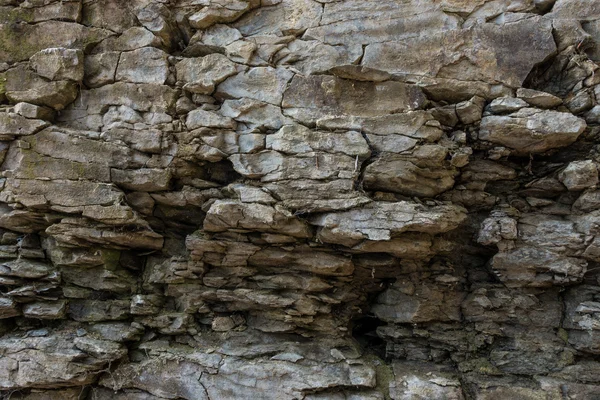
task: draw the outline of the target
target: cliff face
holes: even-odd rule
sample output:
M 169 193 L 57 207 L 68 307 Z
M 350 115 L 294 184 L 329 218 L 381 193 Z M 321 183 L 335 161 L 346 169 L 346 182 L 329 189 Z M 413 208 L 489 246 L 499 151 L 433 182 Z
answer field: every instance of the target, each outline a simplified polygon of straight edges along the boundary
M 600 192 L 598 185 L 600 106 L 600 1 L 554 0 L 0 0 L 0 395 L 7 399 L 215 400 L 226 399 L 378 400 L 445 399 L 600 399 Z

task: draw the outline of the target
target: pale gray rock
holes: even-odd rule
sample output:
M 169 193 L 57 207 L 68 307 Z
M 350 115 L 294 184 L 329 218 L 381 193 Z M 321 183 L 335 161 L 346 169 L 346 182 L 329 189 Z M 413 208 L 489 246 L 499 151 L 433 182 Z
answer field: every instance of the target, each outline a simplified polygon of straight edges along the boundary
M 24 316 L 28 318 L 47 319 L 61 319 L 66 316 L 67 306 L 67 302 L 63 300 L 55 302 L 36 302 L 25 304 L 22 308 L 23 317 Z
M 2 297 L 0 300 L 0 319 L 10 318 L 21 315 L 18 304 L 14 300 L 10 298 Z
M 342 133 L 336 133 L 313 131 L 301 125 L 285 125 L 277 133 L 266 136 L 266 149 L 273 150 L 287 154 L 297 154 L 308 153 L 316 151 L 321 151 L 329 153 L 342 153 L 351 156 L 356 156 L 360 158 L 367 158 L 370 154 L 370 150 L 368 144 L 359 132 L 353 131 Z
M 47 337 L 35 338 L 23 338 L 11 336 L 5 336 L 0 341 L 0 348 L 4 356 L 0 362 L 2 366 L 0 376 L 0 387 L 7 390 L 25 388 L 33 386 L 50 388 L 57 385 L 84 385 L 92 382 L 95 378 L 95 374 L 104 368 L 109 362 L 117 360 L 126 354 L 125 348 L 113 342 L 78 338 L 74 340 L 67 335 L 56 332 Z M 83 365 L 78 361 L 85 357 L 87 362 Z M 51 369 L 45 367 L 46 362 L 52 365 Z
M 203 127 L 215 128 L 234 129 L 236 125 L 234 121 L 230 118 L 220 115 L 214 112 L 197 109 L 190 112 L 187 116 L 186 120 L 186 124 L 187 128 L 191 130 Z
M 364 78 L 365 76 L 350 72 L 342 66 L 352 67 L 359 60 L 362 55 L 362 47 L 356 44 L 334 46 L 326 44 L 316 40 L 295 40 L 287 44 L 287 47 L 278 51 L 275 56 L 278 65 L 291 66 L 306 75 L 313 75 L 327 72 L 342 73 L 339 68 L 345 69 L 347 72 L 345 76 L 339 75 L 351 79 Z
M 243 38 L 240 32 L 236 29 L 230 26 L 223 24 L 218 24 L 210 27 L 210 28 L 197 32 L 189 42 L 194 43 L 196 37 L 205 44 L 211 46 L 225 47 L 235 41 Z
M 519 88 L 516 93 L 518 98 L 522 99 L 532 106 L 540 108 L 554 108 L 562 104 L 562 100 L 558 97 L 551 94 L 531 89 Z
M 508 323 L 526 325 L 544 328 L 560 325 L 563 303 L 559 300 L 557 291 L 550 291 L 538 294 L 536 290 L 511 289 L 500 285 L 483 285 L 476 288 L 466 297 L 461 305 L 461 311 L 466 319 L 473 322 L 492 321 L 496 323 Z
M 144 168 L 146 169 L 127 170 L 111 169 L 111 181 L 120 186 L 128 190 L 149 192 L 169 190 L 171 179 L 171 175 L 168 170 Z
M 62 110 L 76 99 L 78 92 L 78 87 L 76 82 L 63 80 L 57 81 L 48 81 L 31 71 L 22 66 L 19 66 L 6 72 L 6 97 L 14 103 L 25 102 L 43 106 L 47 106 L 56 110 Z
M 49 123 L 45 121 L 37 119 L 29 119 L 16 113 L 0 112 L 0 134 L 2 137 L 23 136 L 31 135 L 49 126 Z
M 518 237 L 517 221 L 516 220 L 505 215 L 499 215 L 493 217 L 487 218 L 483 221 L 477 239 L 479 243 L 486 245 L 496 244 L 504 240 L 516 240 Z
M 293 120 L 283 115 L 282 110 L 277 106 L 257 100 L 246 98 L 242 98 L 238 100 L 225 100 L 220 110 L 221 114 L 247 126 L 249 130 L 259 129 L 260 130 L 274 130 L 279 129 L 284 125 L 289 125 L 293 123 Z
M 490 103 L 488 107 L 489 111 L 495 114 L 500 114 L 511 113 L 519 110 L 523 108 L 528 107 L 528 103 L 520 98 L 508 97 L 501 97 L 495 99 Z
M 232 98 L 236 99 L 243 98 L 248 98 L 257 100 L 279 106 L 282 101 L 283 94 L 289 82 L 294 75 L 290 70 L 268 67 L 255 67 L 246 72 L 242 72 L 229 78 L 218 86 L 215 96 L 222 98 Z
M 209 208 L 204 224 L 204 229 L 209 232 L 219 232 L 229 230 L 255 230 L 267 232 L 280 233 L 300 238 L 310 237 L 311 233 L 307 225 L 287 211 L 260 204 L 252 203 L 243 203 L 233 200 L 218 200 Z
M 433 234 L 445 232 L 456 228 L 465 218 L 464 209 L 455 206 L 443 205 L 430 208 L 419 204 L 404 201 L 395 203 L 373 202 L 360 209 L 346 211 L 339 213 L 325 213 L 311 218 L 310 223 L 321 228 L 318 235 L 322 241 L 330 243 L 354 243 L 366 239 L 376 241 L 386 241 L 391 239 L 393 235 L 405 232 L 420 232 Z
M 581 282 L 587 268 L 587 262 L 578 258 L 564 257 L 542 248 L 521 247 L 516 250 L 508 252 L 502 252 L 495 255 L 491 262 L 491 267 L 499 279 L 509 288 L 521 287 L 549 287 L 553 285 L 562 286 Z
M 412 148 L 421 140 L 425 142 L 435 142 L 442 138 L 443 134 L 440 124 L 429 111 L 418 110 L 374 117 L 343 117 L 339 116 L 327 117 L 317 120 L 317 127 L 332 130 L 345 129 L 365 132 L 371 146 L 377 151 L 386 152 L 401 153 Z
M 112 36 L 104 40 L 94 48 L 95 55 L 99 55 L 113 52 L 130 51 L 140 49 L 146 47 L 150 47 L 163 48 L 164 46 L 160 38 L 156 36 L 150 31 L 144 27 L 138 26 L 133 26 L 126 30 L 119 36 Z
M 233 25 L 245 36 L 266 35 L 274 35 L 278 36 L 287 35 L 298 35 L 308 28 L 312 27 L 316 27 L 319 23 L 323 10 L 322 5 L 315 1 L 311 0 L 280 0 L 282 1 L 271 3 L 272 7 L 262 7 L 256 10 L 250 12 Z
M 466 101 L 461 102 L 457 104 L 455 109 L 459 120 L 461 123 L 466 125 L 475 123 L 480 121 L 482 116 L 483 108 L 485 104 L 485 99 L 478 96 L 474 96 L 474 97 Z
M 418 1 L 407 3 L 383 3 L 375 1 L 361 2 L 352 0 L 345 2 L 326 2 L 320 24 L 321 26 L 315 27 L 305 24 L 308 29 L 303 38 L 317 39 L 329 44 L 358 43 L 363 45 L 375 42 L 385 42 L 400 41 L 420 35 L 428 36 L 435 32 L 449 30 L 457 28 L 459 23 L 458 18 L 444 13 L 435 4 L 424 1 Z M 358 25 L 355 20 L 361 17 L 365 19 Z
M 378 83 L 368 82 L 355 82 L 330 76 L 314 76 L 304 77 L 297 75 L 292 80 L 284 94 L 282 105 L 286 115 L 306 123 L 313 123 L 319 119 L 342 115 L 347 116 L 372 117 L 418 109 L 424 106 L 426 99 L 420 89 L 414 86 L 392 81 Z M 307 92 L 313 93 L 310 98 L 304 97 Z
M 33 55 L 30 59 L 30 64 L 32 68 L 38 75 L 53 81 L 62 80 L 70 80 L 78 82 L 82 82 L 84 75 L 84 58 L 82 50 L 61 48 L 47 48 Z
M 385 154 L 366 167 L 364 174 L 364 187 L 368 190 L 380 190 L 399 193 L 410 196 L 433 197 L 453 187 L 456 171 L 446 160 L 448 153 L 447 149 L 438 145 L 425 145 L 417 147 L 413 150 L 404 152 L 406 155 Z
M 463 400 L 464 398 L 460 382 L 457 375 L 434 364 L 423 363 L 397 362 L 393 364 L 394 379 L 390 384 L 390 397 L 394 400 L 423 400 L 433 398 L 448 400 Z
M 253 3 L 247 0 L 208 0 L 210 1 L 203 2 L 204 8 L 188 17 L 189 23 L 193 28 L 200 29 L 205 29 L 217 23 L 223 23 L 235 21 L 252 7 Z
M 572 113 L 577 114 L 587 111 L 593 108 L 594 106 L 591 93 L 586 90 L 583 90 L 578 92 L 572 96 L 567 97 L 565 100 L 565 105 Z
M 283 180 L 296 179 L 326 180 L 333 179 L 347 179 L 356 177 L 359 172 L 356 158 L 343 154 L 333 154 L 321 152 L 313 152 L 287 156 L 275 151 L 266 150 L 253 154 L 235 154 L 229 157 L 234 169 L 242 175 L 252 179 L 260 179 L 264 182 L 271 182 Z
M 135 83 L 155 84 L 159 85 L 165 83 L 168 77 L 169 72 L 168 55 L 163 51 L 159 49 L 151 47 L 146 47 L 128 52 L 123 52 L 120 57 L 115 77 L 115 81 L 121 81 Z
M 0 28 L 0 34 L 5 40 L 0 52 L 0 57 L 3 61 L 12 63 L 20 61 L 25 61 L 39 51 L 47 48 L 64 47 L 75 49 L 82 49 L 87 46 L 93 45 L 112 35 L 112 31 L 91 27 L 85 26 L 81 24 L 63 21 L 45 21 L 35 24 L 23 24 L 18 34 L 14 34 L 9 24 L 3 24 Z
M 72 107 L 73 111 L 84 109 L 90 114 L 100 114 L 108 105 L 125 105 L 135 110 L 144 112 L 148 111 L 165 112 L 173 108 L 177 100 L 178 94 L 176 90 L 166 85 L 146 84 L 138 84 L 122 82 L 105 85 L 94 89 L 81 91 L 81 97 Z
M 191 93 L 204 94 L 212 94 L 216 86 L 227 78 L 233 75 L 237 72 L 236 66 L 223 55 L 219 54 L 210 54 L 200 58 L 187 58 L 177 63 L 177 78 L 183 85 L 183 89 Z
M 594 3 L 565 0 L 344 0 L 0 0 L 0 397 L 36 400 L 280 399 L 333 400 L 434 399 L 589 399 L 600 397 L 599 364 L 592 361 L 600 352 L 600 196 L 597 192 L 597 146 L 600 118 L 599 9 Z
M 452 96 L 457 99 L 465 100 L 474 95 L 490 98 L 497 97 L 492 95 L 491 86 L 480 81 L 498 81 L 509 87 L 519 88 L 535 64 L 543 61 L 554 53 L 556 48 L 551 32 L 552 28 L 551 21 L 537 16 L 508 24 L 479 24 L 470 29 L 443 29 L 435 18 L 425 22 L 435 31 L 425 35 L 421 29 L 419 34 L 410 33 L 401 41 L 387 41 L 377 40 L 366 48 L 362 65 L 402 76 L 407 81 L 416 81 L 436 97 Z M 437 18 L 452 19 L 439 11 L 433 14 Z M 420 51 L 405 53 L 404 48 L 418 48 Z M 428 18 L 428 13 L 424 10 L 420 13 L 420 18 Z M 471 55 L 470 50 L 475 47 L 481 49 L 476 54 Z M 379 20 L 369 21 L 378 26 Z M 416 3 L 405 7 L 418 7 Z M 451 89 L 457 91 L 454 95 L 450 94 Z M 521 40 L 527 36 L 531 40 Z M 405 31 L 398 31 L 401 36 Z
M 482 119 L 479 134 L 479 139 L 503 145 L 514 149 L 517 154 L 541 153 L 551 149 L 563 147 L 573 143 L 586 128 L 585 121 L 570 114 L 554 111 L 546 111 L 530 108 L 524 108 L 506 116 L 487 116 Z
M 576 191 L 585 189 L 594 186 L 598 183 L 598 170 L 595 162 L 591 160 L 587 160 L 583 161 L 576 161 L 569 163 L 567 167 L 562 171 L 560 173 L 558 177 L 561 182 L 571 191 Z
M 40 119 L 48 121 L 54 121 L 54 111 L 46 107 L 39 106 L 28 103 L 17 103 L 14 107 L 14 112 L 26 118 L 31 119 Z
M 291 180 L 276 181 L 265 185 L 266 188 L 280 199 L 283 206 L 301 213 L 306 212 L 318 212 L 350 209 L 370 202 L 371 200 L 362 193 L 356 190 L 354 186 L 354 180 L 350 179 L 337 179 L 330 182 L 307 179 L 295 179 Z
M 121 54 L 118 52 L 104 52 L 104 53 L 89 55 L 86 56 L 84 62 L 85 69 L 84 80 L 85 85 L 89 88 L 94 88 L 115 82 L 115 77 L 119 59 Z
M 157 250 L 162 248 L 164 241 L 163 236 L 149 229 L 131 230 L 133 231 L 121 230 L 116 230 L 109 226 L 100 224 L 94 224 L 82 219 L 70 218 L 65 218 L 59 223 L 52 225 L 45 230 L 47 234 L 66 246 L 87 246 L 102 245 L 103 247 L 117 249 L 137 248 L 144 249 L 153 249 Z

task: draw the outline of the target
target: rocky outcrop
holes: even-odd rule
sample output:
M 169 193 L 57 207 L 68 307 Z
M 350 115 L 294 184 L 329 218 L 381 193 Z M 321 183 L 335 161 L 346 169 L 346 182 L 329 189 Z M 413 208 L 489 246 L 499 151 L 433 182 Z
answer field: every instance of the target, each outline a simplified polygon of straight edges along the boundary
M 214 400 L 219 399 L 377 400 L 448 399 L 592 399 L 600 397 L 600 241 L 599 138 L 600 127 L 600 6 L 593 1 L 553 0 L 397 1 L 359 0 L 0 0 L 0 397 L 8 399 Z

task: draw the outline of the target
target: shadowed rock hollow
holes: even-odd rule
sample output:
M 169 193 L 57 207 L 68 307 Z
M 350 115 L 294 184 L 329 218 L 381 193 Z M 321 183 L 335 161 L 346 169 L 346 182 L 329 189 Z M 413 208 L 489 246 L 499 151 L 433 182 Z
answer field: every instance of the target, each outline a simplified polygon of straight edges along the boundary
M 0 0 L 0 396 L 4 399 L 59 400 L 389 400 L 600 399 L 600 146 L 600 1 L 555 0 Z

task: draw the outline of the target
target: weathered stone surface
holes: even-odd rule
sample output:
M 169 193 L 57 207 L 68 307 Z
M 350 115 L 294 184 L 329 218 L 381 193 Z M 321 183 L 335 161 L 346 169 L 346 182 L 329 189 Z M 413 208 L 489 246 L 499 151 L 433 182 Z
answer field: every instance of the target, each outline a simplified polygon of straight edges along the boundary
M 81 96 L 77 103 L 73 105 L 73 110 L 84 109 L 90 114 L 97 114 L 105 107 L 109 105 L 125 105 L 135 110 L 144 112 L 149 111 L 164 112 L 174 107 L 177 97 L 177 91 L 165 85 L 136 84 L 123 82 L 107 85 L 94 89 L 82 91 Z
M 9 298 L 2 297 L 0 300 L 0 319 L 10 318 L 17 316 L 21 314 L 17 303 L 13 300 Z
M 22 311 L 24 316 L 28 318 L 47 319 L 61 319 L 65 317 L 67 309 L 67 305 L 66 301 L 58 301 L 56 302 L 39 302 L 29 303 L 23 306 Z
M 186 119 L 186 124 L 187 128 L 191 130 L 203 127 L 231 129 L 235 128 L 235 121 L 229 118 L 220 115 L 214 112 L 207 111 L 199 109 L 196 109 L 189 113 Z
M 57 81 L 47 81 L 36 74 L 22 67 L 17 67 L 6 72 L 6 97 L 14 103 L 25 102 L 43 106 L 47 106 L 57 110 L 62 110 L 76 99 L 78 92 L 78 87 L 76 82 L 63 80 Z
M 559 175 L 559 180 L 570 190 L 576 191 L 585 189 L 589 187 L 594 186 L 598 183 L 598 172 L 596 164 L 590 160 L 580 161 L 571 162 Z
M 99 42 L 113 33 L 103 29 L 91 28 L 80 24 L 60 21 L 47 21 L 35 24 L 18 24 L 17 28 L 9 23 L 0 23 L 0 35 L 3 39 L 0 42 L 0 59 L 4 61 L 13 63 L 26 60 L 39 51 L 44 49 L 56 47 L 65 47 L 77 49 L 83 49 Z
M 376 301 L 373 307 L 373 311 L 377 317 L 384 321 L 394 323 L 419 323 L 433 321 L 456 321 L 460 320 L 460 305 L 464 297 L 464 293 L 449 289 L 445 290 L 438 286 L 424 283 L 415 287 L 409 284 L 405 286 L 403 282 L 395 285 L 399 288 L 392 287 L 383 292 Z
M 249 98 L 280 106 L 284 92 L 288 84 L 294 75 L 293 73 L 285 69 L 275 69 L 271 67 L 257 67 L 231 77 L 218 86 L 215 96 L 226 98 Z
M 249 130 L 257 129 L 261 130 L 278 129 L 287 124 L 292 124 L 293 120 L 283 115 L 282 110 L 278 107 L 271 104 L 248 98 L 244 98 L 237 100 L 225 100 L 220 110 L 223 115 L 234 119 L 235 121 L 243 123 L 247 126 Z
M 89 88 L 94 88 L 115 82 L 115 76 L 120 56 L 120 52 L 106 52 L 98 54 L 90 55 L 86 56 L 84 62 L 85 68 L 84 83 Z
M 31 387 L 51 388 L 57 385 L 82 385 L 92 382 L 95 374 L 111 361 L 121 358 L 125 353 L 125 348 L 113 342 L 82 338 L 73 338 L 57 332 L 45 337 L 20 338 L 16 337 L 5 337 L 0 340 L 0 346 L 3 356 L 1 363 L 3 367 L 0 377 L 0 386 L 4 389 L 17 389 Z M 86 363 L 80 363 L 81 359 L 86 359 Z
M 0 135 L 5 136 L 24 136 L 31 135 L 50 125 L 48 122 L 42 120 L 28 119 L 18 114 L 12 113 L 0 113 Z
M 323 7 L 317 2 L 310 0 L 283 0 L 281 1 L 269 1 L 264 5 L 269 5 L 273 7 L 264 7 L 250 12 L 233 25 L 245 36 L 271 35 L 296 35 L 301 33 L 309 27 L 317 26 L 322 14 Z
M 366 167 L 364 174 L 364 187 L 369 190 L 380 190 L 399 193 L 410 196 L 433 197 L 453 187 L 456 170 L 446 160 L 448 153 L 446 148 L 436 145 L 425 145 L 416 148 L 412 151 L 404 151 L 405 155 L 385 154 Z
M 382 74 L 378 71 L 366 71 L 361 66 L 357 69 L 355 65 L 362 55 L 362 48 L 357 44 L 333 46 L 325 44 L 316 40 L 295 40 L 287 44 L 286 48 L 279 51 L 276 55 L 278 65 L 289 65 L 300 71 L 306 75 L 313 75 L 330 71 L 339 76 L 344 78 L 360 80 L 384 80 L 381 75 L 386 76 L 388 74 Z
M 67 246 L 79 246 L 100 245 L 109 248 L 123 249 L 130 248 L 153 249 L 161 249 L 164 241 L 162 235 L 156 233 L 148 229 L 142 230 L 131 230 L 115 229 L 114 227 L 92 224 L 85 220 L 71 219 L 66 218 L 59 223 L 50 226 L 46 231 L 47 234 Z
M 490 104 L 488 108 L 492 113 L 496 114 L 500 114 L 511 113 L 519 110 L 528 106 L 527 102 L 519 98 L 507 97 L 502 97 L 494 99 Z
M 307 123 L 313 123 L 318 119 L 340 115 L 364 117 L 372 117 L 418 109 L 424 105 L 426 100 L 423 94 L 417 87 L 396 82 L 384 82 L 380 83 L 364 82 L 355 82 L 330 76 L 313 76 L 307 77 L 295 76 L 292 80 L 284 95 L 282 104 L 286 115 Z M 304 93 L 313 93 L 310 98 L 305 97 Z
M 183 89 L 191 93 L 206 94 L 212 94 L 216 86 L 230 76 L 235 74 L 237 70 L 234 64 L 221 54 L 211 54 L 200 58 L 187 58 L 181 61 L 176 65 L 177 71 L 177 78 L 183 85 Z
M 456 375 L 430 364 L 404 363 L 398 362 L 393 364 L 393 368 L 395 380 L 390 383 L 390 397 L 395 400 L 424 399 L 434 398 L 448 400 L 464 400 L 461 384 Z
M 126 189 L 137 191 L 150 192 L 168 190 L 170 185 L 171 175 L 168 170 L 154 169 L 121 170 L 116 169 L 111 169 L 111 180 L 118 185 Z
M 479 139 L 485 140 L 512 148 L 519 154 L 539 153 L 552 149 L 567 146 L 576 140 L 586 127 L 585 121 L 570 114 L 552 111 L 543 111 L 530 108 L 524 108 L 507 116 L 492 116 L 484 117 L 481 122 L 481 129 L 479 133 Z
M 433 3 L 422 1 L 407 3 L 382 3 L 374 1 L 365 2 L 352 1 L 343 3 L 327 2 L 325 6 L 323 16 L 319 27 L 310 27 L 304 36 L 317 39 L 330 44 L 336 44 L 349 42 L 351 37 L 363 45 L 376 41 L 395 41 L 417 36 L 417 31 L 426 36 L 441 30 L 446 30 L 458 27 L 458 19 L 450 15 L 446 15 Z M 354 20 L 360 17 L 366 17 L 362 24 L 356 24 Z
M 16 104 L 14 108 L 15 113 L 29 119 L 40 119 L 48 121 L 53 121 L 55 116 L 54 111 L 46 107 L 38 106 L 28 103 L 21 102 Z
M 495 81 L 514 88 L 520 87 L 534 65 L 543 61 L 554 53 L 556 48 L 551 32 L 552 28 L 551 21 L 538 17 L 533 17 L 515 22 L 503 24 L 479 24 L 470 29 L 440 29 L 440 25 L 434 23 L 435 18 L 428 21 L 432 29 L 440 30 L 427 35 L 410 33 L 400 41 L 385 41 L 377 40 L 366 47 L 362 65 L 402 76 L 406 81 L 416 81 L 423 86 L 435 97 L 451 96 L 457 99 L 464 100 L 476 94 L 488 98 L 492 97 L 491 88 L 477 81 Z M 408 57 L 403 49 L 407 47 L 420 49 L 415 52 L 410 52 Z M 450 18 L 439 11 L 435 17 Z M 427 12 L 422 12 L 420 18 L 427 18 Z M 470 51 L 475 46 L 479 50 L 474 53 Z M 453 89 L 457 92 L 453 95 L 449 93 Z M 380 21 L 371 21 L 376 25 Z M 401 29 L 399 35 L 404 35 Z
M 151 47 L 145 47 L 129 52 L 123 52 L 120 57 L 115 77 L 115 81 L 120 81 L 136 83 L 155 84 L 159 85 L 165 83 L 167 79 L 169 71 L 169 66 L 166 53 L 159 49 Z
M 322 151 L 330 153 L 342 153 L 351 156 L 357 156 L 364 159 L 370 155 L 370 150 L 368 144 L 359 132 L 353 131 L 341 134 L 313 131 L 301 125 L 289 125 L 284 127 L 274 134 L 268 135 L 266 139 L 266 148 L 288 154 L 296 154 L 307 153 L 317 151 Z
M 366 239 L 376 241 L 384 241 L 389 240 L 396 234 L 407 232 L 421 232 L 433 234 L 444 232 L 456 228 L 465 218 L 464 210 L 459 207 L 443 205 L 430 208 L 412 202 L 382 203 L 374 202 L 360 209 L 347 211 L 339 213 L 327 213 L 316 216 L 310 220 L 311 224 L 321 227 L 318 235 L 322 241 L 332 243 L 349 243 L 356 242 Z
M 70 80 L 80 82 L 83 80 L 84 73 L 83 52 L 77 49 L 53 48 L 47 48 L 33 55 L 30 59 L 30 64 L 33 69 L 38 75 L 51 80 Z
M 40 22 L 51 20 L 57 20 L 77 22 L 81 19 L 81 2 L 76 0 L 66 0 L 62 2 L 58 1 L 35 1 L 22 3 L 17 7 L 7 10 L 5 17 L 7 22 L 18 20 L 23 20 L 31 23 Z M 11 1 L 2 3 L 10 5 Z
M 235 154 L 230 157 L 234 168 L 237 172 L 249 178 L 256 179 L 260 178 L 264 182 L 268 182 L 292 179 L 307 179 L 322 180 L 340 178 L 350 178 L 356 175 L 358 171 L 356 163 L 356 158 L 341 154 L 333 154 L 318 152 L 313 152 L 287 157 L 276 151 L 264 151 L 253 154 Z
M 534 107 L 545 108 L 553 108 L 558 106 L 562 104 L 562 100 L 558 97 L 548 93 L 543 92 L 530 89 L 519 88 L 517 91 L 517 97 L 525 101 Z
M 141 26 L 133 26 L 124 31 L 120 36 L 112 36 L 104 40 L 96 46 L 94 48 L 93 52 L 98 55 L 114 52 L 131 51 L 147 47 L 164 48 L 165 46 L 162 40 L 156 36 L 149 30 Z
M 554 253 L 540 249 L 524 247 L 514 251 L 506 253 L 499 253 L 493 258 L 491 266 L 494 270 L 501 281 L 509 287 L 548 287 L 552 285 L 565 285 L 580 282 L 585 274 L 587 263 L 580 259 L 568 257 L 561 257 Z
M 236 201 L 226 200 L 217 200 L 207 212 L 207 216 L 204 222 L 204 229 L 209 232 L 215 232 L 224 231 L 229 229 L 236 230 L 242 229 L 253 230 L 285 234 L 295 237 L 310 237 L 310 231 L 307 225 L 294 217 L 288 212 L 264 205 L 252 203 L 241 203 Z
M 597 168 L 600 115 L 600 10 L 594 3 L 565 0 L 342 0 L 0 0 L 0 397 L 36 400 L 114 399 L 121 400 L 196 399 L 359 400 L 410 399 L 592 399 L 600 397 L 599 363 L 593 361 L 600 352 L 600 197 Z
M 192 27 L 200 29 L 207 28 L 217 23 L 231 22 L 234 21 L 251 8 L 252 2 L 245 0 L 218 0 L 214 1 L 207 1 L 204 8 L 188 17 L 189 22 Z

